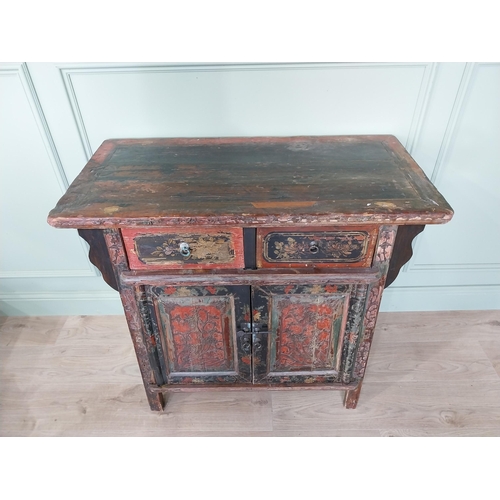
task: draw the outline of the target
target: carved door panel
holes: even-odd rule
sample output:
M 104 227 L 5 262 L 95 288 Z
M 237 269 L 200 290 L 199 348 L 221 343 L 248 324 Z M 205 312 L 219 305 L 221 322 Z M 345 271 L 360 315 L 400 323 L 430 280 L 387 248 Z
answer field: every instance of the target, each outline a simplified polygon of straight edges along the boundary
M 315 384 L 340 382 L 350 383 L 355 354 L 362 327 L 362 321 L 368 285 L 330 283 L 322 285 L 258 286 L 252 287 L 252 302 L 254 331 L 253 338 L 253 363 L 254 383 L 281 384 Z
M 166 384 L 186 384 L 190 385 L 252 383 L 251 359 L 242 347 L 243 337 L 237 334 L 239 325 L 250 322 L 250 288 L 246 286 L 196 286 L 184 287 L 170 286 L 166 287 L 150 286 L 146 288 L 152 323 L 151 327 L 155 336 L 160 368 Z

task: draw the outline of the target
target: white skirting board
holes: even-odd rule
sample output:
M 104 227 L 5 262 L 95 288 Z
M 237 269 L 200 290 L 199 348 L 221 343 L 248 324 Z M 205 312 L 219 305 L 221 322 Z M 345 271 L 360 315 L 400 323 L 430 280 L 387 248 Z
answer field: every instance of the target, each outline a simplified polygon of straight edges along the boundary
M 424 287 L 390 287 L 385 290 L 382 301 L 380 311 L 385 312 L 412 311 L 435 311 L 458 310 L 491 310 L 500 309 L 500 285 L 491 285 L 479 286 L 470 286 L 446 286 Z
M 82 292 L 78 291 L 58 292 L 20 293 L 0 294 L 0 315 L 5 316 L 30 316 L 73 315 L 115 315 L 123 314 L 123 310 L 120 298 L 118 292 L 111 290 L 110 291 Z
M 391 287 L 385 290 L 381 306 L 381 312 L 460 310 L 491 310 L 500 309 L 500 286 L 486 286 L 420 287 Z M 26 316 L 75 315 L 109 315 L 124 314 L 118 292 L 111 291 L 81 292 L 77 291 L 69 292 L 52 292 L 0 294 L 0 316 Z

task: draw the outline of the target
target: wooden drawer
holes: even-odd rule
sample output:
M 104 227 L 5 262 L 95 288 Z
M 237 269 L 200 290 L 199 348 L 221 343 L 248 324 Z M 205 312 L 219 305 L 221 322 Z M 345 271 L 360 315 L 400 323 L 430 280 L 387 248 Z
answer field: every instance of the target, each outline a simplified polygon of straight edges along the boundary
M 243 232 L 241 228 L 218 229 L 193 227 L 195 228 L 145 228 L 123 229 L 122 234 L 129 262 L 130 268 L 135 270 L 146 269 L 152 270 L 171 269 L 195 269 L 226 268 L 235 269 L 244 267 L 243 242 Z
M 300 228 L 290 228 L 285 230 L 281 228 L 258 228 L 257 233 L 257 266 L 261 268 L 292 267 L 370 267 L 371 265 L 378 232 L 378 228 L 373 226 L 357 227 L 344 227 Z

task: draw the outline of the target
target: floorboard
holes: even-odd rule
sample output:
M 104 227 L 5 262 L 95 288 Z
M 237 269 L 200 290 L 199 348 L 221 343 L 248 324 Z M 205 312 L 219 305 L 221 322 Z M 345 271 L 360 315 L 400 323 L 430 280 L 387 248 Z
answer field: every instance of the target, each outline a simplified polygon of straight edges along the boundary
M 342 405 L 342 393 L 337 391 L 203 392 L 171 394 L 164 412 L 160 414 L 149 411 L 125 320 L 122 316 L 28 317 L 0 318 L 0 436 L 289 436 L 388 437 L 411 436 L 500 436 L 500 311 L 454 311 L 452 312 L 380 313 L 361 397 L 356 410 L 345 410 Z

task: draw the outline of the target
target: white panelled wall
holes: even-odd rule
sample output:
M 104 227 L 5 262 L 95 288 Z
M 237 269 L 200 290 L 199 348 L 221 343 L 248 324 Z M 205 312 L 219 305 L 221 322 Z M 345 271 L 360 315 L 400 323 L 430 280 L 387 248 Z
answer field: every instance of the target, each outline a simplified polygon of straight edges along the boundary
M 0 65 L 0 198 L 1 208 L 0 313 L 6 315 L 41 315 L 122 314 L 120 299 L 102 280 L 87 258 L 88 247 L 74 230 L 53 229 L 46 222 L 47 214 L 101 143 L 108 138 L 329 135 L 362 134 L 393 134 L 401 141 L 456 211 L 448 225 L 429 226 L 414 241 L 414 255 L 393 285 L 386 290 L 382 304 L 383 311 L 482 309 L 500 309 L 500 63 L 234 64 L 221 65 L 20 63 Z

